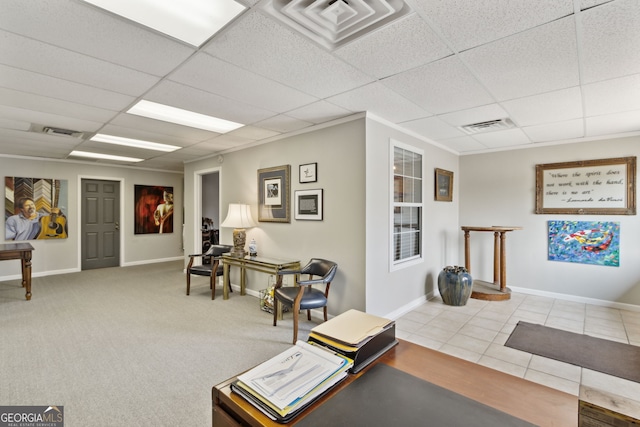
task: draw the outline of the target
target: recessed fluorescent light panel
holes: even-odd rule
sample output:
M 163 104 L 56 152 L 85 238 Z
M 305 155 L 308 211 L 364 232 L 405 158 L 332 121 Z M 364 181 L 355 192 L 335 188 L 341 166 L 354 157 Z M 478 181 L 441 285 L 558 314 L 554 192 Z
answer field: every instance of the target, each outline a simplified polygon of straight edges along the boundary
M 72 151 L 69 156 L 80 157 L 90 158 L 97 159 L 110 160 L 128 162 L 139 162 L 145 160 L 143 159 L 120 156 L 111 155 L 96 153 L 80 151 Z
M 84 1 L 183 41 L 197 47 L 202 44 L 247 8 L 233 0 L 95 0 L 84 0 Z
M 175 151 L 183 147 L 146 141 L 127 138 L 103 134 L 97 134 L 89 140 L 94 141 L 112 144 L 145 149 L 167 152 Z
M 215 132 L 220 133 L 226 133 L 244 126 L 243 124 L 238 123 L 173 107 L 144 100 L 142 100 L 127 111 L 128 113 L 168 122 Z

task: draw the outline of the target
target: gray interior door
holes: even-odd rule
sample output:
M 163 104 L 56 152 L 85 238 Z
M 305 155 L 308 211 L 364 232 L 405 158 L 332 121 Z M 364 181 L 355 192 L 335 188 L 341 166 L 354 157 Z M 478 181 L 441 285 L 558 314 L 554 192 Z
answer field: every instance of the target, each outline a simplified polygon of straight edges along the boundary
M 119 266 L 120 228 L 119 208 L 120 196 L 120 182 L 114 181 L 83 179 L 81 195 L 82 201 L 81 215 L 82 239 L 81 245 L 82 261 L 82 270 Z

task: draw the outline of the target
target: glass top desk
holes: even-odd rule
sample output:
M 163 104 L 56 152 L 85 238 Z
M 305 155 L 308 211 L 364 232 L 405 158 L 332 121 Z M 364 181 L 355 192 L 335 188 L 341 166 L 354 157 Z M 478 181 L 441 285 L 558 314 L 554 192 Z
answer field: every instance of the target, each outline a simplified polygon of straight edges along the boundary
M 222 254 L 223 276 L 223 299 L 229 299 L 228 293 L 230 280 L 229 273 L 230 266 L 236 266 L 240 268 L 240 279 L 241 295 L 245 295 L 246 277 L 246 271 L 247 269 L 275 275 L 277 276 L 277 281 L 281 281 L 282 277 L 276 275 L 278 271 L 287 269 L 298 270 L 301 268 L 299 260 L 288 260 L 258 256 L 252 257 L 246 256 L 242 258 L 234 257 L 229 254 Z

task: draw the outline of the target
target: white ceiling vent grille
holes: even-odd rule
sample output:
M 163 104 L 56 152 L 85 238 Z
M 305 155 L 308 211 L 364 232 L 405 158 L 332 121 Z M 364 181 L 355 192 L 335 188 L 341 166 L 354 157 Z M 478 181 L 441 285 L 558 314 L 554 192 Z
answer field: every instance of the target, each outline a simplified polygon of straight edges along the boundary
M 514 128 L 515 124 L 508 118 L 504 118 L 500 119 L 492 120 L 482 122 L 465 125 L 458 127 L 468 134 L 474 134 L 490 132 L 504 130 Z
M 69 137 L 77 138 L 81 138 L 83 136 L 83 132 L 66 129 L 53 127 L 44 127 L 42 132 L 49 135 Z
M 282 22 L 327 48 L 332 50 L 338 47 L 379 28 L 411 12 L 411 8 L 401 0 L 270 0 L 262 5 L 265 11 Z

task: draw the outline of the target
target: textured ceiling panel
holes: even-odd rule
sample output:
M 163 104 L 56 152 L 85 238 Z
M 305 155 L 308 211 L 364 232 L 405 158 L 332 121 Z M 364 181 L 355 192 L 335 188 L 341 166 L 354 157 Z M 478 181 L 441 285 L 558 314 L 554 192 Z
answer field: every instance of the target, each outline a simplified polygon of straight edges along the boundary
M 640 2 L 636 0 L 618 0 L 595 8 L 584 11 L 581 15 L 584 42 L 582 52 L 584 64 L 584 84 L 640 72 Z
M 457 57 L 452 56 L 441 60 L 391 77 L 382 81 L 386 86 L 399 93 L 431 113 L 438 114 L 487 104 L 495 101 Z
M 242 20 L 213 40 L 205 49 L 209 53 L 221 59 L 261 75 L 320 98 L 324 98 L 356 88 L 372 81 L 371 77 L 335 56 L 288 28 L 260 13 L 254 11 L 244 14 Z
M 335 54 L 349 63 L 354 64 L 360 69 L 378 78 L 384 78 L 451 55 L 452 51 L 443 43 L 419 15 L 414 13 L 400 20 L 385 26 L 358 39 L 342 47 L 336 49 Z
M 569 15 L 573 13 L 573 0 L 502 0 L 480 1 L 458 0 L 406 0 L 412 7 L 433 24 L 450 43 L 456 51 L 462 51 L 524 31 Z
M 281 113 L 314 102 L 317 98 L 291 88 L 285 85 L 261 76 L 203 53 L 195 56 L 187 63 L 173 74 L 170 79 L 192 87 L 197 87 L 212 93 L 228 98 L 234 98 L 247 104 L 257 106 Z
M 498 100 L 506 100 L 579 85 L 579 72 L 575 24 L 573 19 L 565 18 L 495 42 L 487 44 L 461 54 L 461 57 Z
M 516 121 L 519 126 L 529 126 L 543 123 L 564 121 L 582 117 L 582 98 L 580 89 L 577 87 L 566 89 L 504 102 L 502 104 L 512 119 Z

